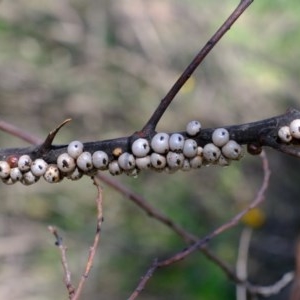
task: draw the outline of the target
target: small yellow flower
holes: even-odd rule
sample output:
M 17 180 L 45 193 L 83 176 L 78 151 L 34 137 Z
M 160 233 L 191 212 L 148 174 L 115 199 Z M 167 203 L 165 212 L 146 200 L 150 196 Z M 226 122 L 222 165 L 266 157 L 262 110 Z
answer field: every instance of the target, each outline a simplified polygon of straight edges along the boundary
M 264 223 L 266 218 L 264 212 L 259 208 L 253 208 L 247 213 L 246 213 L 242 219 L 242 222 L 248 226 L 252 228 L 257 228 L 261 227 Z

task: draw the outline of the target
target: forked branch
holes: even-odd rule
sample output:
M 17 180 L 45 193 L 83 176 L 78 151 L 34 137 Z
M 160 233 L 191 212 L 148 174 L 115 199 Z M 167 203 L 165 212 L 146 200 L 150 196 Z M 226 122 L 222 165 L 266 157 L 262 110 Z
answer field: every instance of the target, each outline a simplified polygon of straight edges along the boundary
M 215 133 L 221 129 L 214 128 L 204 128 L 194 135 L 188 130 L 175 133 L 153 133 L 140 139 L 136 133 L 131 136 L 108 140 L 82 143 L 78 141 L 72 142 L 68 145 L 52 145 L 53 138 L 59 130 L 68 120 L 63 123 L 57 129 L 50 133 L 44 143 L 33 147 L 0 149 L 0 177 L 5 184 L 12 184 L 19 182 L 28 185 L 36 182 L 43 176 L 46 181 L 51 183 L 60 181 L 64 178 L 78 180 L 84 175 L 93 176 L 98 171 L 108 170 L 113 175 L 119 175 L 123 173 L 134 177 L 141 171 L 148 169 L 158 171 L 174 172 L 180 170 L 186 171 L 199 168 L 203 165 L 215 164 L 220 165 L 228 165 L 231 160 L 238 160 L 243 157 L 242 145 L 247 145 L 248 152 L 252 154 L 259 154 L 263 147 L 269 147 L 289 155 L 300 157 L 300 111 L 290 108 L 285 114 L 259 121 L 240 125 L 224 126 L 220 131 L 228 136 L 225 144 L 220 145 L 214 137 Z M 161 151 L 161 143 L 165 144 Z

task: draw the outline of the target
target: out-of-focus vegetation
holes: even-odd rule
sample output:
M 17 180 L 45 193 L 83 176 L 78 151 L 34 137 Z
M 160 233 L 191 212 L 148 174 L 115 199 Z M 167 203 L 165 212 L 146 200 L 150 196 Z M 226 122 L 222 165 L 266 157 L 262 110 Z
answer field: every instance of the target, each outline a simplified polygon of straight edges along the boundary
M 127 135 L 141 128 L 166 92 L 198 50 L 230 13 L 238 1 L 117 0 L 113 1 L 54 0 L 1 0 L 0 8 L 0 118 L 43 138 L 65 118 L 71 117 L 74 121 L 60 131 L 56 143 L 67 143 L 76 138 L 84 141 L 111 138 Z M 300 2 L 295 0 L 281 0 L 263 1 L 257 0 L 216 47 L 178 96 L 158 126 L 163 131 L 183 130 L 188 120 L 199 119 L 204 127 L 217 126 L 254 121 L 281 113 L 290 106 L 300 107 L 299 94 L 300 57 L 299 52 L 300 24 Z M 30 187 L 0 185 L 0 299 L 61 299 L 66 297 L 59 254 L 47 229 L 47 224 L 58 225 L 68 249 L 68 255 L 74 282 L 81 275 L 95 228 L 95 188 L 87 177 L 78 182 L 63 181 L 59 184 L 49 185 L 41 181 Z M 212 167 L 189 173 L 180 172 L 172 175 L 145 172 L 136 179 L 120 176 L 119 180 L 144 196 L 152 204 L 185 228 L 201 237 L 232 216 L 253 199 L 262 179 L 260 160 L 247 155 L 243 161 L 224 169 Z M 93 270 L 84 291 L 84 299 L 126 299 L 154 258 L 164 258 L 183 248 L 185 244 L 174 233 L 149 217 L 124 197 L 105 186 L 104 191 L 105 206 L 102 239 Z M 299 232 L 299 161 L 268 150 L 272 172 L 270 187 L 263 208 L 265 223 L 255 230 L 250 249 L 249 277 L 255 284 L 270 284 L 279 279 L 283 273 L 293 268 L 294 242 Z M 140 299 L 203 299 L 207 300 L 234 299 L 234 286 L 216 266 L 198 253 L 177 264 L 156 272 Z M 242 224 L 212 241 L 209 248 L 234 267 Z M 0 132 L 1 147 L 26 146 L 24 142 Z M 286 299 L 286 289 L 281 294 L 270 299 Z

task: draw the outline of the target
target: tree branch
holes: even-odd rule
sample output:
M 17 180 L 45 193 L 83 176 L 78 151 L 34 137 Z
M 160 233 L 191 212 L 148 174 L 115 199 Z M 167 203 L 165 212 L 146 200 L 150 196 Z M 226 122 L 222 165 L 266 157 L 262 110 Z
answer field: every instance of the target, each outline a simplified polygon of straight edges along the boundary
M 298 157 L 300 156 L 300 141 L 296 139 L 287 144 L 279 140 L 278 135 L 278 130 L 283 126 L 287 126 L 295 119 L 300 119 L 300 111 L 291 108 L 284 114 L 271 118 L 249 123 L 238 125 L 224 126 L 229 132 L 231 139 L 242 145 L 256 144 L 262 147 L 267 146 L 287 154 Z M 5 160 L 8 156 L 13 155 L 20 156 L 26 154 L 30 156 L 33 160 L 37 158 L 42 158 L 48 163 L 56 163 L 58 156 L 63 153 L 67 152 L 68 145 L 52 145 L 48 147 L 49 150 L 41 154 L 41 148 L 43 148 L 43 144 L 32 147 L 20 148 L 6 148 L 0 149 L 0 160 Z M 121 153 L 127 152 L 131 153 L 131 146 L 133 142 L 137 138 L 136 135 L 125 137 L 101 141 L 88 142 L 84 143 L 84 150 L 93 153 L 98 150 L 101 150 L 107 153 L 110 161 L 115 159 L 115 149 L 119 149 Z M 204 128 L 194 137 L 189 137 L 186 132 L 180 132 L 185 138 L 194 139 L 197 143 L 197 145 L 202 146 L 212 142 L 212 134 L 216 128 Z M 153 134 L 148 135 L 144 137 L 150 142 Z
M 218 30 L 217 30 L 206 44 L 195 57 L 192 61 L 183 72 L 166 95 L 161 101 L 159 105 L 146 124 L 140 133 L 142 136 L 146 136 L 154 131 L 159 121 L 168 107 L 182 87 L 205 58 L 215 46 L 223 36 L 231 27 L 235 22 L 253 1 L 254 0 L 242 0 L 236 8 Z

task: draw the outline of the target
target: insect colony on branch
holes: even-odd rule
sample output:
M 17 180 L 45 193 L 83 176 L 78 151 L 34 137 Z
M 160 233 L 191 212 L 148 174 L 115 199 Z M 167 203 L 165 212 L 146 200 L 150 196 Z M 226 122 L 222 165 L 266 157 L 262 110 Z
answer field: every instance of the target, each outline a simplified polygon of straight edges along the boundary
M 150 169 L 160 172 L 165 171 L 168 173 L 172 173 L 178 170 L 187 171 L 200 168 L 203 165 L 212 165 L 228 166 L 231 160 L 238 160 L 242 158 L 244 152 L 242 146 L 230 138 L 230 134 L 226 128 L 219 128 L 214 130 L 211 137 L 211 143 L 207 143 L 203 147 L 198 145 L 194 138 L 201 132 L 201 126 L 200 122 L 195 120 L 188 123 L 186 127 L 187 138 L 179 133 L 168 134 L 166 133 L 156 133 L 152 138 L 150 142 L 144 138 L 138 138 L 131 144 L 131 153 L 127 152 L 122 152 L 122 149 L 114 149 L 113 154 L 114 159 L 109 159 L 109 155 L 106 152 L 99 150 L 92 153 L 84 151 L 84 144 L 79 141 L 72 141 L 67 148 L 67 152 L 60 154 L 57 159 L 55 164 L 48 164 L 45 160 L 38 158 L 33 161 L 29 155 L 14 156 L 10 156 L 5 160 L 0 161 L 0 178 L 6 184 L 12 184 L 19 182 L 25 185 L 30 185 L 36 182 L 42 177 L 49 183 L 55 183 L 61 181 L 64 177 L 73 180 L 79 180 L 83 175 L 94 176 L 98 170 L 104 171 L 108 170 L 111 175 L 119 175 L 124 173 L 130 176 L 136 176 L 141 170 Z M 278 137 L 281 142 L 286 143 L 290 143 L 293 139 L 300 139 L 300 119 L 295 119 L 287 126 L 282 126 L 278 131 Z

